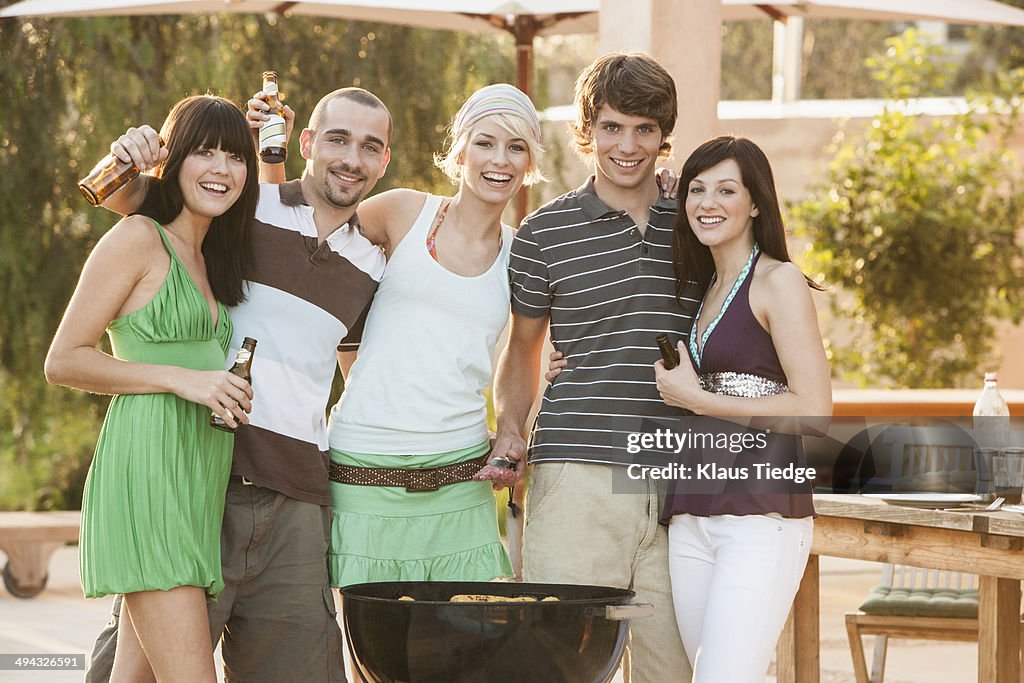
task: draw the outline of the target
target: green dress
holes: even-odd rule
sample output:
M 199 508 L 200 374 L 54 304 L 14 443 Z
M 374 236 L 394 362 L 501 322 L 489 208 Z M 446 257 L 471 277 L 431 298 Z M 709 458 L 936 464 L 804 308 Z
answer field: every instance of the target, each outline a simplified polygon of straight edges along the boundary
M 80 540 L 80 571 L 85 597 L 150 590 L 165 590 L 184 585 L 204 587 L 212 598 L 224 588 L 220 557 L 220 535 L 227 483 L 231 466 L 232 435 L 209 426 L 210 409 L 168 393 L 116 395 L 110 403 L 85 485 Z M 169 271 L 158 293 L 143 308 L 112 321 L 107 329 L 115 357 L 123 360 L 185 367 L 197 370 L 223 370 L 232 329 L 226 308 L 218 302 L 216 325 L 207 302 L 170 245 L 162 228 L 156 225 L 171 259 Z

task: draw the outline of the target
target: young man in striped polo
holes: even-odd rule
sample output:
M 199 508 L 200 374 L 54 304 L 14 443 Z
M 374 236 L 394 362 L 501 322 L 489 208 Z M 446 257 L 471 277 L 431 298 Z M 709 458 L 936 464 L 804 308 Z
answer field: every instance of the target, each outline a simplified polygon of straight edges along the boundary
M 643 418 L 678 417 L 678 410 L 665 405 L 656 389 L 653 364 L 660 355 L 654 337 L 663 331 L 676 341 L 688 333 L 697 300 L 676 300 L 671 246 L 677 203 L 663 198 L 655 178 L 656 161 L 670 151 L 669 137 L 676 119 L 676 91 L 672 77 L 648 55 L 616 53 L 600 57 L 583 71 L 576 83 L 577 118 L 572 127 L 576 151 L 593 163 L 594 174 L 584 185 L 548 203 L 526 219 L 513 242 L 510 264 L 513 315 L 509 342 L 499 362 L 495 388 L 498 424 L 495 454 L 518 460 L 526 454 L 526 420 L 537 389 L 541 351 L 546 330 L 568 364 L 545 392 L 529 446 L 529 462 L 534 466 L 526 507 L 523 571 L 527 581 L 608 585 L 636 590 L 638 601 L 655 604 L 655 617 L 633 620 L 631 652 L 625 675 L 635 682 L 690 680 L 690 669 L 674 619 L 668 569 L 666 531 L 658 524 L 659 502 L 654 483 L 617 477 L 613 494 L 613 473 L 633 461 L 626 450 L 628 432 L 637 431 Z

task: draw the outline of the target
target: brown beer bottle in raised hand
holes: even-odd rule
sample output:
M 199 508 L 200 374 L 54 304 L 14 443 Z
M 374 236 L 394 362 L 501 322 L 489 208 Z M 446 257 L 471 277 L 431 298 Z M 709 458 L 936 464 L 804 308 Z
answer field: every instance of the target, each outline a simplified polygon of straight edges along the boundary
M 245 380 L 251 385 L 251 368 L 252 360 L 257 341 L 246 336 L 243 341 L 242 346 L 237 353 L 235 361 L 229 372 Z M 227 424 L 222 417 L 215 412 L 210 415 L 210 425 L 215 428 L 230 432 L 234 432 L 235 428 Z
M 277 72 L 273 71 L 264 71 L 263 76 L 263 91 L 270 109 L 267 113 L 268 119 L 261 124 L 259 132 L 259 154 L 262 162 L 270 164 L 284 163 L 287 156 L 287 147 L 286 124 L 284 116 L 284 106 L 279 97 Z
M 78 186 L 83 195 L 92 206 L 99 206 L 109 197 L 140 174 L 140 169 L 133 161 L 123 161 L 113 154 L 108 154 L 91 170 L 89 174 L 79 181 Z M 163 145 L 162 139 L 159 144 Z

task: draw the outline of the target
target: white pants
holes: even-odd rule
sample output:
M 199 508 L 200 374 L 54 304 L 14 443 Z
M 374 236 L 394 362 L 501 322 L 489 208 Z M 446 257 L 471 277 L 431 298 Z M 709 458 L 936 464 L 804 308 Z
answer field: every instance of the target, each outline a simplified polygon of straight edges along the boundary
M 791 607 L 809 555 L 813 528 L 813 518 L 786 519 L 776 515 L 698 517 L 684 514 L 673 517 L 669 529 L 669 565 L 676 620 L 686 651 L 694 670 L 692 683 L 763 683 L 774 649 Z

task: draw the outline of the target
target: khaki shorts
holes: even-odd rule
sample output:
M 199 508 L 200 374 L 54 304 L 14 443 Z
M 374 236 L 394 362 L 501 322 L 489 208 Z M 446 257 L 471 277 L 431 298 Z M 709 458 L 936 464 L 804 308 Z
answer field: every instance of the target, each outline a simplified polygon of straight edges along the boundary
M 221 640 L 226 682 L 317 681 L 336 683 L 346 681 L 334 597 L 328 582 L 326 558 L 329 543 L 330 507 L 298 501 L 268 489 L 243 484 L 233 477 L 228 489 L 222 532 L 222 564 L 225 588 L 216 601 L 207 606 L 213 645 Z M 121 598 L 114 600 L 114 616 L 97 640 L 85 681 L 108 681 L 113 663 Z
M 613 466 L 581 463 L 539 463 L 534 466 L 526 498 L 523 561 L 524 579 L 529 582 L 592 584 L 631 589 L 636 592 L 635 602 L 654 604 L 654 616 L 631 620 L 631 641 L 628 660 L 623 666 L 625 681 L 635 683 L 652 683 L 689 681 L 692 674 L 675 621 L 668 565 L 667 529 L 658 524 L 660 501 L 653 482 L 646 480 L 626 485 L 632 490 L 619 492 L 622 482 L 617 482 L 616 493 L 612 493 Z

